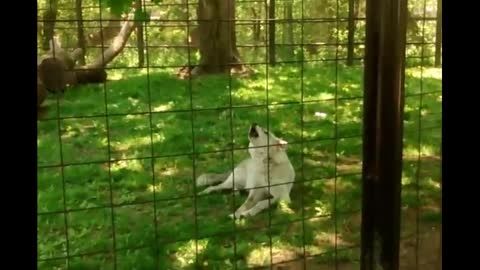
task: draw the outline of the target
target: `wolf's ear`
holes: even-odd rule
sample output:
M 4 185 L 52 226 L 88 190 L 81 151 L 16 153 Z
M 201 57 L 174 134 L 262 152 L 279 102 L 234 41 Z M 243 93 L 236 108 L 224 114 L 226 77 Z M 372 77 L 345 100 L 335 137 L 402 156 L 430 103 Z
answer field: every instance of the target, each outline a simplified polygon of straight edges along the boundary
M 288 142 L 282 139 L 278 138 L 277 140 L 279 149 L 284 150 L 286 150 L 288 147 Z

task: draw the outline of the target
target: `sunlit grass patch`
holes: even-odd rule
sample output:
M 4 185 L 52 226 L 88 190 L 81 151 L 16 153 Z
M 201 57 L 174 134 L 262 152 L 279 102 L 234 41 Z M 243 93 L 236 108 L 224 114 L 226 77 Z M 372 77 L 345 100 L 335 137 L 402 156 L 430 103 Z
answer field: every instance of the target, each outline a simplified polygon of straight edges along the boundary
M 244 79 L 213 76 L 186 82 L 173 77 L 171 70 L 155 69 L 130 72 L 118 70 L 110 71 L 113 79 L 104 86 L 90 86 L 67 93 L 60 102 L 60 116 L 77 118 L 42 121 L 38 123 L 38 166 L 65 165 L 62 172 L 61 167 L 38 169 L 38 212 L 62 211 L 65 203 L 67 209 L 91 209 L 66 214 L 71 254 L 104 251 L 107 255 L 87 257 L 70 262 L 81 269 L 101 269 L 112 264 L 113 231 L 117 247 L 128 248 L 117 253 L 117 266 L 122 269 L 154 269 L 157 258 L 161 269 L 190 269 L 197 263 L 207 269 L 241 269 L 294 259 L 301 255 L 318 256 L 323 263 L 335 261 L 335 246 L 343 248 L 359 244 L 358 214 L 361 208 L 361 186 L 363 115 L 363 68 L 339 66 L 337 77 L 334 65 L 306 65 L 302 75 L 298 66 L 283 65 L 269 71 L 267 84 L 265 70 L 260 69 L 254 77 Z M 227 216 L 247 198 L 245 193 L 232 195 L 230 191 L 195 198 L 194 179 L 204 172 L 226 172 L 248 155 L 245 149 L 234 149 L 246 147 L 249 124 L 257 122 L 289 142 L 288 153 L 297 175 L 290 204 L 279 204 L 246 220 L 233 221 Z M 441 92 L 424 97 L 420 115 L 418 96 L 406 98 L 403 185 L 402 203 L 405 208 L 422 207 L 422 220 L 426 222 L 441 222 L 441 213 L 435 208 L 440 188 L 440 129 L 418 132 L 419 120 L 425 128 L 441 123 Z M 44 259 L 65 255 L 65 216 L 61 215 L 39 218 L 39 253 Z M 425 69 L 425 89 L 441 89 L 441 77 L 436 69 Z M 418 69 L 407 69 L 406 93 L 419 93 Z M 351 261 L 358 259 L 358 250 L 345 250 L 337 253 L 338 260 Z M 420 197 L 417 202 L 417 159 L 421 152 Z M 48 103 L 54 108 L 49 117 L 56 116 L 56 97 L 49 97 Z M 64 269 L 63 261 L 44 265 Z M 131 251 L 128 246 L 146 246 Z M 230 109 L 230 104 L 241 107 Z

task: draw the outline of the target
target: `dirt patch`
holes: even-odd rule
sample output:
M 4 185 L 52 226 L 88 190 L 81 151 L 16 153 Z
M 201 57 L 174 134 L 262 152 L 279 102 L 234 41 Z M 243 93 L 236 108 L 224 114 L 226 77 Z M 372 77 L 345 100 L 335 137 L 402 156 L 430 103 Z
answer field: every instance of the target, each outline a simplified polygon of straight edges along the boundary
M 401 241 L 400 248 L 400 270 L 406 270 L 417 269 L 415 266 L 418 260 L 419 269 L 426 270 L 442 270 L 442 255 L 441 250 L 442 246 L 441 239 L 441 225 L 436 226 L 421 226 L 420 233 L 418 239 L 414 236 Z
M 420 223 L 419 234 L 418 240 L 415 236 L 415 234 L 409 234 L 410 236 L 401 240 L 400 245 L 400 270 L 417 270 L 416 265 L 418 260 L 418 269 L 427 270 L 442 270 L 442 257 L 441 248 L 442 250 L 441 234 L 442 228 L 441 224 L 433 223 Z M 360 267 L 358 262 L 346 263 L 342 262 L 338 264 L 338 269 L 334 263 L 324 264 L 318 263 L 314 258 L 306 260 L 306 269 L 311 270 L 358 270 Z M 304 270 L 304 261 L 301 259 L 295 261 L 278 264 L 273 267 L 274 270 Z M 415 223 L 415 215 L 408 213 L 404 213 L 403 217 L 407 219 L 404 222 L 410 225 Z
M 274 270 L 304 270 L 303 260 L 297 260 L 299 261 L 290 262 L 286 264 L 278 265 L 273 267 Z M 319 264 L 315 262 L 312 260 L 307 260 L 306 265 L 306 269 L 311 270 L 332 270 L 332 269 L 336 270 L 336 266 L 333 264 Z M 353 269 L 357 270 L 359 269 L 359 265 L 358 264 L 348 263 L 339 263 L 337 269 L 340 270 L 353 270 Z

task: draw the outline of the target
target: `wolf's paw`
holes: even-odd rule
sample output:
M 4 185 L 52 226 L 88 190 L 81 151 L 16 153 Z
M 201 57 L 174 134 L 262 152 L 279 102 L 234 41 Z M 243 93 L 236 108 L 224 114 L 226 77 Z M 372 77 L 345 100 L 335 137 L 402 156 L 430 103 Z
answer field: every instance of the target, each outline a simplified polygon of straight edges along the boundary
M 233 219 L 237 220 L 240 219 L 244 217 L 244 215 L 240 214 L 238 214 L 234 213 L 236 214 L 231 214 L 228 216 L 232 219 Z
M 229 217 L 233 219 L 239 219 L 246 218 L 248 216 L 248 212 L 235 212 L 234 214 L 230 214 Z
M 197 195 L 204 195 L 210 193 L 211 191 L 210 187 L 208 188 L 207 188 L 202 191 L 197 193 Z

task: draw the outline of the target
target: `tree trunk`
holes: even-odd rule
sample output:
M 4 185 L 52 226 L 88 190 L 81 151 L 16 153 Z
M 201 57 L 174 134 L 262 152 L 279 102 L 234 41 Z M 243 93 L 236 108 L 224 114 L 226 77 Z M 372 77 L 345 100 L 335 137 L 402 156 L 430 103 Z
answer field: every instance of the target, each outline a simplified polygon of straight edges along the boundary
M 192 24 L 193 19 L 192 21 L 190 18 L 190 8 L 191 4 L 187 2 L 189 2 L 189 0 L 182 0 L 182 7 L 183 5 L 182 11 L 183 13 L 181 18 L 187 22 L 186 32 L 186 36 L 184 42 L 185 45 L 187 49 L 188 57 L 189 64 L 192 58 L 191 56 L 196 54 L 198 50 L 199 44 L 198 32 L 198 28 Z M 189 68 L 192 65 L 188 64 Z
M 57 50 L 62 52 L 54 56 L 50 54 L 45 55 L 38 64 L 37 81 L 37 87 L 40 87 L 39 80 L 42 86 L 47 90 L 53 92 L 64 92 L 68 86 L 73 86 L 79 84 L 100 83 L 106 81 L 107 75 L 103 68 L 89 69 L 82 67 L 76 69 L 72 66 L 68 66 L 68 62 L 73 62 L 72 58 L 75 54 L 70 55 L 62 50 Z
M 438 66 L 437 67 L 441 65 L 442 51 L 442 0 L 437 0 L 437 14 L 436 31 L 435 52 L 435 66 Z
M 58 0 L 47 0 L 46 3 L 45 11 L 43 15 L 43 44 L 42 46 L 44 50 L 48 50 L 49 48 L 49 43 L 51 39 L 52 41 L 54 34 L 54 30 L 57 13 L 58 5 Z
M 234 53 L 236 45 L 233 40 L 235 28 L 234 22 L 227 20 L 234 20 L 234 16 L 235 4 L 234 0 L 200 0 L 197 12 L 200 36 L 200 68 L 206 73 L 220 73 L 227 72 L 231 64 L 237 61 Z
M 189 8 L 188 4 L 189 6 L 188 0 L 182 0 L 182 7 L 183 19 L 188 20 L 189 18 Z
M 197 52 L 199 45 L 199 37 L 198 28 L 196 27 L 189 26 L 188 32 L 189 32 L 187 36 L 185 41 L 185 45 L 189 47 L 190 51 L 190 55 L 194 54 Z
M 276 62 L 276 45 L 275 38 L 276 32 L 275 25 L 276 27 L 275 20 L 275 0 L 270 0 L 268 8 L 269 28 L 268 33 L 269 31 L 269 43 L 268 41 L 269 47 L 268 53 L 269 57 L 269 62 L 271 66 L 275 66 Z
M 241 62 L 238 50 L 236 46 L 235 25 L 235 0 L 200 0 L 198 6 L 197 11 L 199 38 L 200 64 L 194 68 L 188 66 L 181 69 L 178 75 L 183 78 L 190 76 L 193 77 L 204 74 L 226 73 L 231 71 L 232 73 L 244 74 L 249 72 Z
M 82 7 L 82 0 L 77 0 L 75 1 L 76 7 L 77 27 L 77 32 L 78 48 L 82 49 L 82 55 L 79 55 L 78 61 L 80 65 L 85 65 L 85 60 L 86 46 L 86 42 L 84 32 L 83 20 Z
M 286 40 L 287 24 L 285 23 L 287 20 L 287 3 L 285 2 L 283 2 L 283 18 L 285 21 L 285 22 L 281 24 L 282 28 L 282 40 L 283 48 L 285 48 Z
M 259 22 L 260 17 L 257 12 L 255 7 L 253 7 L 251 8 L 252 12 L 254 21 L 252 26 L 254 43 L 256 46 L 260 41 L 260 20 Z M 257 47 L 254 48 L 257 49 Z
M 289 48 L 288 51 L 290 57 L 293 57 L 294 55 L 294 42 L 293 23 L 293 1 L 287 1 L 286 3 L 287 7 L 286 5 L 287 11 L 286 9 L 287 17 L 287 22 L 288 20 L 287 28 L 288 26 L 287 35 L 288 44 L 291 44 L 287 47 Z
M 354 44 L 355 24 L 355 0 L 348 0 L 348 15 L 348 38 L 347 59 L 347 63 L 348 67 L 353 65 L 354 51 Z
M 145 49 L 144 42 L 144 31 L 143 22 L 141 21 L 137 21 L 136 23 L 136 27 L 138 56 L 138 63 L 140 68 L 144 68 L 145 54 L 144 47 Z M 136 10 L 142 10 L 142 0 L 135 0 L 135 6 Z
M 407 9 L 407 33 L 409 32 L 415 37 L 420 37 L 421 33 L 421 32 L 417 23 L 417 20 L 414 19 L 412 15 L 410 9 Z

